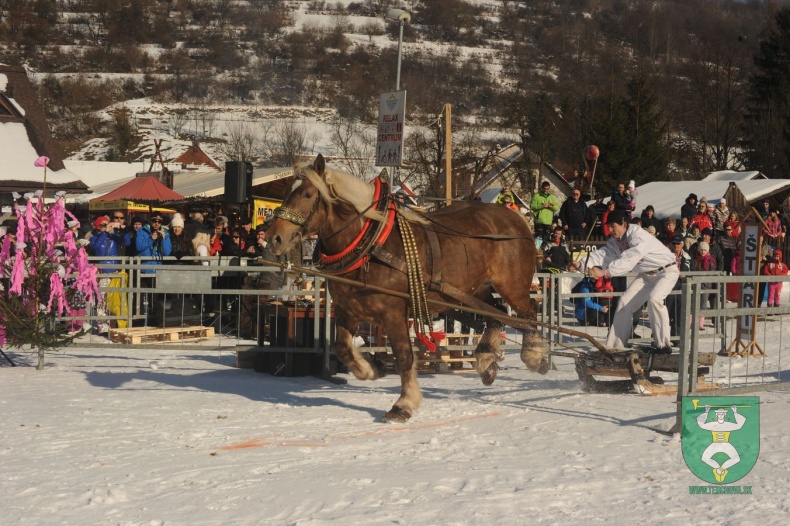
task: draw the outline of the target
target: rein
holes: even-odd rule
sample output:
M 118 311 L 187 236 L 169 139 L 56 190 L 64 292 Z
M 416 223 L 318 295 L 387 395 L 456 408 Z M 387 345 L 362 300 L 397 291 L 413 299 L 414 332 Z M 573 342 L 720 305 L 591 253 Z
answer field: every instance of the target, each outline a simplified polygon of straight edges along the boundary
M 471 234 L 460 231 L 439 222 L 428 215 L 412 209 L 411 212 L 416 214 L 437 226 L 460 237 L 475 239 L 481 239 L 498 241 L 507 240 L 517 240 L 526 239 L 534 242 L 534 236 L 515 236 L 499 234 Z

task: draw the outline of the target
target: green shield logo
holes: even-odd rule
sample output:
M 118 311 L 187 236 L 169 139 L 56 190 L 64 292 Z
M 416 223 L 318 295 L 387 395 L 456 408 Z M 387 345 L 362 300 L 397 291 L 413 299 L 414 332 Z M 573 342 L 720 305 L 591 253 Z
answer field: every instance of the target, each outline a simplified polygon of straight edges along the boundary
M 682 397 L 682 453 L 687 466 L 697 477 L 711 484 L 727 484 L 736 482 L 748 474 L 757 461 L 760 446 L 759 397 Z

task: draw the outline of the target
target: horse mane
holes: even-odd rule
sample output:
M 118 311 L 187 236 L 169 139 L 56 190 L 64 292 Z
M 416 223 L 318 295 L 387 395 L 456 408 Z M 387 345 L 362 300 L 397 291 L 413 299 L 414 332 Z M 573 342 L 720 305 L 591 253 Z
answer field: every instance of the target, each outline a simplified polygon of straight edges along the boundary
M 329 202 L 334 203 L 343 202 L 349 204 L 359 213 L 378 221 L 385 221 L 385 215 L 371 208 L 373 197 L 373 186 L 348 173 L 327 167 L 325 171 L 326 175 L 323 179 L 311 166 L 304 166 L 296 171 L 296 177 L 309 180 L 316 188 L 322 197 Z

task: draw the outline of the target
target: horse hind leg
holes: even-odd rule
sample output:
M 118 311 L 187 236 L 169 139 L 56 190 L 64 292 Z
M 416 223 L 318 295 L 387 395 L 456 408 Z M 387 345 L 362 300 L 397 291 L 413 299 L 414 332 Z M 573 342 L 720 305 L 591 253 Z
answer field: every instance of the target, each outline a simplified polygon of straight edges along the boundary
M 522 336 L 521 360 L 530 371 L 545 375 L 550 369 L 545 343 L 536 328 L 521 329 Z M 506 292 L 499 291 L 500 295 L 521 318 L 535 322 L 537 321 L 537 308 L 535 302 L 529 297 L 530 292 L 528 287 L 524 287 L 519 284 L 510 283 Z
M 499 367 L 497 363 L 504 359 L 504 353 L 500 347 L 501 329 L 502 325 L 498 321 L 489 320 L 486 328 L 481 337 L 481 339 L 474 352 L 477 370 L 484 385 L 490 385 L 495 381 Z
M 545 344 L 536 329 L 524 329 L 522 332 L 522 340 L 521 359 L 525 364 L 529 370 L 544 375 L 550 370 L 550 365 Z

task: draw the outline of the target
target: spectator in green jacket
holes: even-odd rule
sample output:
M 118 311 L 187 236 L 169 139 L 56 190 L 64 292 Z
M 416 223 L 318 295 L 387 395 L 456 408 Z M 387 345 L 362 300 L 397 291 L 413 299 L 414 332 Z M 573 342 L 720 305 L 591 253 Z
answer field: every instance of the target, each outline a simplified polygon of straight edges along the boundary
M 544 181 L 541 185 L 541 191 L 533 196 L 530 207 L 534 215 L 535 231 L 535 235 L 540 237 L 544 240 L 550 239 L 554 215 L 559 211 L 560 206 L 555 196 L 550 191 L 551 186 L 548 181 Z

